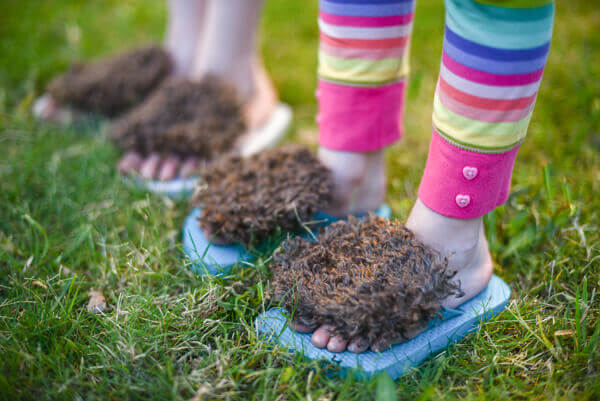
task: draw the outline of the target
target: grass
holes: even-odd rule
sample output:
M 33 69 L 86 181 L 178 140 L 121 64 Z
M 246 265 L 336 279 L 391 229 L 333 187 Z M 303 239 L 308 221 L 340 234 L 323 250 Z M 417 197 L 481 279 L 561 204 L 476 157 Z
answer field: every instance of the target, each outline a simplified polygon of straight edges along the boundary
M 600 12 L 593 2 L 578 0 L 559 3 L 553 46 L 528 138 L 518 156 L 510 200 L 485 218 L 497 273 L 512 285 L 514 295 L 506 311 L 475 333 L 393 383 L 385 376 L 369 381 L 331 378 L 323 366 L 294 357 L 282 349 L 270 349 L 256 337 L 251 322 L 267 306 L 264 295 L 270 277 L 264 254 L 254 268 L 238 269 L 227 279 L 202 279 L 182 267 L 180 229 L 188 207 L 125 187 L 114 168 L 118 153 L 97 130 L 84 127 L 60 128 L 34 122 L 28 109 L 49 78 L 64 69 L 72 59 L 94 57 L 161 37 L 165 12 L 163 2 L 58 0 L 54 2 L 5 0 L 0 21 L 0 399 L 172 400 L 187 399 L 327 400 L 412 399 L 600 399 L 600 293 L 600 237 L 598 233 L 600 196 Z M 415 198 L 429 140 L 432 97 L 441 49 L 443 10 L 442 0 L 419 1 L 412 50 L 412 76 L 408 96 L 406 140 L 388 150 L 389 201 L 397 218 L 405 219 Z M 315 133 L 316 1 L 269 0 L 261 30 L 264 58 L 283 99 L 294 106 L 297 118 L 290 140 L 315 144 Z M 90 289 L 102 290 L 110 307 L 104 314 L 92 315 L 85 310 Z

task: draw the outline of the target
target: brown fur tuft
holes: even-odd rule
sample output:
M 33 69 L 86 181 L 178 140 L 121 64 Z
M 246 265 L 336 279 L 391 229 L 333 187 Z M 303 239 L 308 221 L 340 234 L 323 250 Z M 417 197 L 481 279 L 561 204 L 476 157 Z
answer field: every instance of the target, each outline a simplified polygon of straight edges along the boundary
M 235 141 L 246 130 L 241 110 L 241 104 L 237 98 L 233 89 L 215 77 L 208 77 L 197 83 L 182 79 L 169 80 L 153 93 L 149 99 L 112 124 L 110 136 L 123 150 L 134 150 L 145 155 L 154 152 L 171 155 L 194 156 L 206 161 L 231 150 Z
M 75 64 L 64 74 L 54 78 L 49 84 L 46 91 L 60 104 L 69 105 L 79 110 L 98 113 L 111 117 L 121 114 L 142 101 L 168 76 L 172 68 L 172 60 L 166 51 L 159 47 L 149 46 L 116 55 L 110 58 L 87 64 Z
M 220 159 L 208 167 L 202 174 L 206 186 L 193 199 L 194 205 L 204 209 L 198 223 L 208 232 L 216 234 L 222 241 L 232 243 L 259 244 L 273 234 L 278 227 L 287 232 L 298 232 L 301 228 L 301 223 L 310 220 L 315 213 L 328 205 L 331 200 L 333 184 L 330 173 L 307 148 L 296 145 L 287 145 L 245 158 L 234 155 Z
M 454 294 L 460 294 L 459 286 L 450 280 L 455 274 L 447 271 L 447 260 L 440 258 L 436 252 L 415 238 L 414 234 L 396 221 L 371 215 L 363 220 L 353 217 L 346 221 L 340 221 L 332 224 L 314 241 L 299 237 L 286 240 L 275 254 L 272 266 L 273 279 L 270 294 L 272 301 L 279 303 L 293 316 L 295 321 L 315 328 L 323 324 L 333 324 L 333 333 L 348 339 L 363 337 L 371 343 L 379 338 L 396 339 L 402 337 L 410 330 L 421 328 L 439 312 L 442 300 Z

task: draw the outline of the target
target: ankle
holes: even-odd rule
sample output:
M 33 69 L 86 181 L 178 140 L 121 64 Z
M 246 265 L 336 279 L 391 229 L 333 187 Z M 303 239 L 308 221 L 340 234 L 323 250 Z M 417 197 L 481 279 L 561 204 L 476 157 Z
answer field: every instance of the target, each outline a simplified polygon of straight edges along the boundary
M 461 219 L 451 218 L 440 214 L 430 209 L 419 199 L 417 199 L 406 223 L 408 228 L 412 229 L 421 240 L 427 244 L 441 251 L 456 252 L 460 252 L 467 251 L 477 246 L 480 241 L 484 229 L 482 217 L 471 219 Z
M 385 168 L 383 158 L 383 150 L 374 152 L 349 152 L 333 150 L 319 147 L 319 157 L 322 163 L 331 170 L 334 182 L 334 203 L 328 211 L 332 215 L 340 217 L 350 214 L 362 214 L 377 209 L 383 200 L 385 192 Z

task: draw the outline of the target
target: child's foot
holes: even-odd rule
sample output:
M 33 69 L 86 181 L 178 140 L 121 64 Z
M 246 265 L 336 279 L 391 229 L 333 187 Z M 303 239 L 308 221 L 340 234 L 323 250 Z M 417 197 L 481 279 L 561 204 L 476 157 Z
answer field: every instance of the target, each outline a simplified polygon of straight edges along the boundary
M 145 158 L 134 152 L 128 152 L 120 160 L 118 166 L 120 172 L 124 174 L 138 174 L 142 179 L 167 181 L 179 177 L 185 178 L 193 175 L 200 162 L 198 158 L 192 157 L 182 160 L 176 157 L 162 157 L 157 154 L 152 154 Z M 238 150 L 243 154 L 243 147 L 253 141 L 253 133 L 266 121 L 277 106 L 277 94 L 265 71 L 261 68 L 256 68 L 254 75 L 254 87 L 249 98 L 247 98 L 243 110 L 248 133 L 240 138 L 237 145 Z
M 363 153 L 355 152 L 336 151 L 321 147 L 318 154 L 322 163 L 332 171 L 335 185 L 334 192 L 334 203 L 326 212 L 337 217 L 344 217 L 350 214 L 360 215 L 376 210 L 384 200 L 386 183 L 384 154 L 383 150 Z
M 443 256 L 448 256 L 448 269 L 458 272 L 453 280 L 459 281 L 464 296 L 448 298 L 442 303 L 444 307 L 455 308 L 476 295 L 486 287 L 492 275 L 493 264 L 485 236 L 482 218 L 467 220 L 462 220 L 445 217 L 428 208 L 418 199 L 405 225 L 412 230 L 421 241 L 435 249 Z M 419 334 L 423 330 L 413 331 L 404 338 L 398 338 L 397 341 L 377 340 L 370 344 L 362 338 L 348 339 L 330 335 L 330 326 L 324 325 L 315 330 L 312 336 L 312 343 L 319 348 L 326 348 L 332 352 L 342 352 L 347 349 L 352 352 L 359 353 L 370 348 L 375 351 L 382 351 L 394 344 L 400 343 Z M 292 324 L 296 330 L 307 333 L 313 331 L 311 327 L 301 324 Z

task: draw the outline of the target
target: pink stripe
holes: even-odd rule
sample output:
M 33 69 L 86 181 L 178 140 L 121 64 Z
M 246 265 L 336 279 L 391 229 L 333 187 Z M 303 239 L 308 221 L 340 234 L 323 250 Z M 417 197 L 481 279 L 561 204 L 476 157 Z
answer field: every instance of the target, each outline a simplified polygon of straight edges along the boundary
M 378 150 L 398 140 L 403 129 L 403 109 L 405 86 L 405 81 L 373 88 L 348 86 L 320 80 L 318 92 L 319 112 L 317 119 L 319 127 L 319 144 L 329 149 L 356 152 L 362 152 Z
M 470 219 L 482 216 L 507 201 L 511 178 L 515 159 L 519 146 L 504 153 L 492 154 L 486 154 L 468 151 L 454 146 L 438 135 L 434 129 L 426 165 L 418 192 L 419 199 L 429 208 L 436 212 L 449 217 L 463 219 Z M 477 168 L 477 175 L 469 180 L 463 174 L 464 167 Z M 464 207 L 460 207 L 457 203 L 457 196 L 468 196 L 470 202 Z
M 444 51 L 442 59 L 444 66 L 453 73 L 461 77 L 470 81 L 493 86 L 513 86 L 526 85 L 537 82 L 541 79 L 544 68 L 542 68 L 532 73 L 508 75 L 492 74 L 470 68 L 463 65 L 455 61 Z
M 410 38 L 410 34 L 402 37 L 386 39 L 341 39 L 330 37 L 320 31 L 320 41 L 339 47 L 348 48 L 375 49 L 385 49 L 405 46 Z
M 441 102 L 450 110 L 455 113 L 472 120 L 494 123 L 507 122 L 517 122 L 522 120 L 527 117 L 534 107 L 534 103 L 525 109 L 509 110 L 487 110 L 466 105 L 453 99 L 445 94 L 438 86 L 437 94 Z
M 402 58 L 405 53 L 405 47 L 392 48 L 386 49 L 357 49 L 336 47 L 323 42 L 320 42 L 320 50 L 331 56 L 340 58 L 349 59 L 376 60 L 395 58 Z
M 515 110 L 529 108 L 535 101 L 537 94 L 528 97 L 524 97 L 516 99 L 496 99 L 484 98 L 470 95 L 457 89 L 448 83 L 440 76 L 438 82 L 439 90 L 443 91 L 448 96 L 457 101 L 469 106 L 476 107 L 487 110 Z
M 412 22 L 414 13 L 413 12 L 403 15 L 399 15 L 379 17 L 342 16 L 340 15 L 330 14 L 320 10 L 319 14 L 320 18 L 325 22 L 329 24 L 341 26 L 364 27 L 385 27 L 399 25 L 404 25 Z

